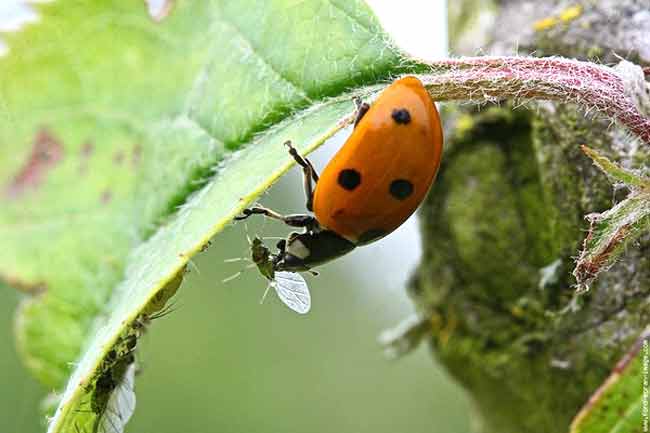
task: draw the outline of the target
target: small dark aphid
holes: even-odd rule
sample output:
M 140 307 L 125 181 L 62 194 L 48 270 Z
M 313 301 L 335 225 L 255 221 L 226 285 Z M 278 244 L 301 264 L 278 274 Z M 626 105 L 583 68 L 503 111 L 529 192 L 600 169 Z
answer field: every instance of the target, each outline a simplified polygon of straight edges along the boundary
M 270 288 L 273 287 L 280 300 L 291 309 L 300 314 L 306 314 L 310 309 L 311 303 L 311 299 L 307 283 L 301 275 L 294 272 L 290 272 L 277 270 L 277 263 L 283 256 L 279 254 L 272 254 L 259 238 L 255 237 L 251 242 L 251 257 L 261 274 L 267 279 L 269 283 L 263 299 Z M 286 242 L 283 239 L 280 243 Z
M 274 267 L 274 262 L 276 258 L 272 256 L 270 250 L 265 246 L 260 238 L 255 237 L 251 243 L 251 257 L 261 274 L 269 280 L 273 280 L 275 272 Z

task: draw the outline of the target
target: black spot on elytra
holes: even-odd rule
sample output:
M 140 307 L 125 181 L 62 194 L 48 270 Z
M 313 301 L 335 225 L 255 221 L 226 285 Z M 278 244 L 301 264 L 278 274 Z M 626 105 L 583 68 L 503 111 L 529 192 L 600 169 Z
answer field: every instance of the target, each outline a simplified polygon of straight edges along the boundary
M 355 189 L 361 182 L 361 176 L 359 172 L 353 169 L 344 169 L 339 173 L 338 178 L 338 184 L 345 189 L 351 191 Z
M 374 241 L 386 235 L 387 234 L 386 230 L 380 229 L 370 229 L 359 236 L 357 243 L 361 245 L 369 243 Z
M 404 108 L 400 108 L 402 109 L 394 109 L 392 112 L 392 117 L 396 123 L 401 124 L 405 124 L 403 125 L 410 123 L 411 119 L 411 118 L 410 114 L 408 110 Z
M 398 179 L 391 182 L 389 189 L 390 194 L 395 198 L 399 200 L 404 200 L 409 197 L 412 193 L 414 189 L 413 185 L 410 181 L 402 179 Z

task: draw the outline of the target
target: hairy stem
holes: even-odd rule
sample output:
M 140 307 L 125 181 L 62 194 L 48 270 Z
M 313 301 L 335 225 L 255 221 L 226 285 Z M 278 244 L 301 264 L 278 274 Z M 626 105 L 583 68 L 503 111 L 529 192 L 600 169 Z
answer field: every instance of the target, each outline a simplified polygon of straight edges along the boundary
M 623 125 L 650 146 L 650 118 L 642 113 L 632 91 L 626 87 L 626 78 L 615 69 L 593 63 L 555 57 L 549 58 L 517 57 L 468 57 L 455 59 L 445 59 L 429 63 L 433 73 L 420 77 L 434 99 L 439 100 L 459 100 L 492 101 L 509 98 L 528 100 L 537 99 L 555 100 L 575 103 L 583 107 L 588 112 L 595 110 L 604 114 Z

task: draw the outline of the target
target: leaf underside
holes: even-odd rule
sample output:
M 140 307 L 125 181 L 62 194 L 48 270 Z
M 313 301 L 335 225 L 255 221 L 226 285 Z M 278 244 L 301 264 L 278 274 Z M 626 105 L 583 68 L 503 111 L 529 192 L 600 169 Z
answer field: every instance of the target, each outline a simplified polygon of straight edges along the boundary
M 113 421 L 105 412 L 114 405 L 112 392 L 123 388 L 124 368 L 144 327 L 181 283 L 185 263 L 292 164 L 282 143 L 290 138 L 302 153 L 313 149 L 352 120 L 351 95 L 372 96 L 380 87 L 368 87 L 345 95 L 346 88 L 381 82 L 406 69 L 398 52 L 390 45 L 375 19 L 361 2 L 327 0 L 306 2 L 279 0 L 267 2 L 177 1 L 168 17 L 158 23 L 148 17 L 143 1 L 115 0 L 98 5 L 78 0 L 41 5 L 41 22 L 7 39 L 12 52 L 0 60 L 0 203 L 0 277 L 29 294 L 21 305 L 16 329 L 19 347 L 29 369 L 48 387 L 60 388 L 72 373 L 48 431 L 98 431 L 100 423 Z

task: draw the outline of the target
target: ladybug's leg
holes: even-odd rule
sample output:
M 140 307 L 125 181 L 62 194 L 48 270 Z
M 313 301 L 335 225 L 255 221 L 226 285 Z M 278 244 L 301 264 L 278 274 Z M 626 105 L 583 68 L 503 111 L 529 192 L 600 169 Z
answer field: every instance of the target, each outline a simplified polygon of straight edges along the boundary
M 242 211 L 243 216 L 238 216 L 233 219 L 238 220 L 242 220 L 246 219 L 252 215 L 256 215 L 258 214 L 266 216 L 275 219 L 283 220 L 284 217 L 270 209 L 265 208 L 260 206 L 256 206 L 258 207 L 247 208 Z
M 367 112 L 371 106 L 367 103 L 362 101 L 360 97 L 354 97 L 353 100 L 357 108 L 356 119 L 355 117 L 354 125 L 355 129 L 359 122 Z
M 235 217 L 235 220 L 243 220 L 253 215 L 259 214 L 271 218 L 279 220 L 292 227 L 305 227 L 310 230 L 317 227 L 318 223 L 314 217 L 309 215 L 303 214 L 282 215 L 270 209 L 262 207 L 253 207 L 242 210 L 242 214 L 244 215 Z
M 291 145 L 291 140 L 284 143 L 289 149 L 289 152 L 296 162 L 298 164 L 302 167 L 303 171 L 304 187 L 306 198 L 306 206 L 309 211 L 313 211 L 313 187 L 312 182 L 318 182 L 319 177 L 310 161 L 298 154 L 297 150 Z

